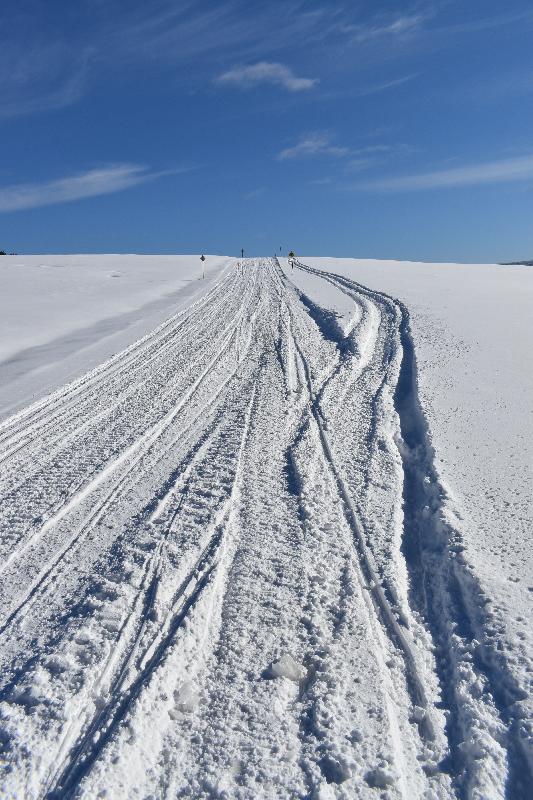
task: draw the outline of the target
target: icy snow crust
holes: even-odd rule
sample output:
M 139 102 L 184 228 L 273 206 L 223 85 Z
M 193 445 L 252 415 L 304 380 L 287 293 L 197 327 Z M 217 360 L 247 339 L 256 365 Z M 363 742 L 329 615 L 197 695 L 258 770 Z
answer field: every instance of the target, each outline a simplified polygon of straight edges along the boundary
M 532 778 L 529 702 L 524 681 L 531 651 L 513 652 L 477 573 L 468 560 L 470 530 L 445 483 L 431 433 L 432 416 L 424 407 L 414 312 L 383 285 L 380 292 L 359 283 L 361 276 L 306 260 L 292 270 L 274 258 L 235 262 L 200 298 L 109 361 L 0 424 L 1 537 L 0 596 L 0 739 L 5 765 L 0 791 L 7 797 L 404 798 L 527 798 Z

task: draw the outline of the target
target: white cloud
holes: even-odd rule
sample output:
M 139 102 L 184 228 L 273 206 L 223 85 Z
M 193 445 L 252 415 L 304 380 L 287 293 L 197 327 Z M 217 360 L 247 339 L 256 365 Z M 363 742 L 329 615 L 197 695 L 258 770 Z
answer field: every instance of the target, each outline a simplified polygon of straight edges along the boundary
M 79 199 L 119 192 L 133 186 L 153 180 L 164 175 L 173 174 L 186 170 L 182 169 L 160 172 L 150 172 L 143 166 L 125 163 L 109 165 L 52 181 L 38 184 L 20 184 L 0 188 L 0 213 L 74 201 Z
M 281 151 L 277 156 L 278 160 L 284 160 L 323 155 L 327 156 L 342 157 L 347 156 L 350 152 L 348 148 L 336 146 L 331 143 L 331 135 L 328 133 L 314 132 L 305 136 L 295 145 Z
M 235 85 L 244 88 L 252 88 L 260 84 L 278 85 L 292 92 L 304 91 L 313 88 L 319 81 L 315 79 L 297 77 L 290 68 L 283 64 L 275 62 L 266 62 L 262 61 L 252 65 L 235 67 L 217 77 L 216 83 L 228 85 Z
M 359 189 L 383 191 L 415 191 L 438 188 L 448 188 L 496 183 L 524 181 L 533 179 L 533 155 L 465 166 L 443 170 L 375 180 L 355 186 Z
M 173 70 L 183 85 L 204 81 L 207 75 L 216 74 L 229 59 L 253 66 L 236 68 L 220 77 L 231 76 L 227 83 L 256 85 L 259 80 L 257 67 L 266 66 L 269 80 L 291 91 L 303 91 L 317 84 L 317 79 L 297 76 L 280 61 L 296 58 L 295 53 L 334 53 L 340 61 L 348 42 L 362 49 L 371 48 L 374 60 L 385 61 L 424 31 L 425 41 L 441 48 L 453 35 L 510 25 L 532 26 L 533 12 L 530 8 L 490 17 L 469 19 L 448 26 L 435 26 L 443 3 L 432 0 L 410 4 L 412 11 L 365 14 L 360 4 L 349 3 L 309 4 L 301 0 L 256 4 L 230 0 L 207 6 L 199 0 L 155 0 L 151 3 L 129 2 L 126 12 L 119 13 L 120 3 L 100 0 L 75 4 L 80 23 L 75 34 L 69 25 L 42 26 L 24 11 L 25 3 L 11 4 L 18 12 L 10 15 L 9 32 L 0 49 L 0 118 L 63 108 L 81 99 L 87 90 L 97 82 L 129 70 L 132 64 L 144 64 L 147 70 Z M 389 88 L 384 83 L 361 93 L 365 94 Z

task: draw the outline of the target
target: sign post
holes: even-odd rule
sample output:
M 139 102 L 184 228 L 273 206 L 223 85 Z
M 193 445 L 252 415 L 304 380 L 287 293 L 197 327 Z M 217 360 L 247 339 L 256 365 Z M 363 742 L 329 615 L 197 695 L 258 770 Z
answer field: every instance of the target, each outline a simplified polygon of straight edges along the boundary
M 206 278 L 205 277 L 205 256 L 202 254 L 200 258 L 200 259 L 202 263 L 202 279 Z

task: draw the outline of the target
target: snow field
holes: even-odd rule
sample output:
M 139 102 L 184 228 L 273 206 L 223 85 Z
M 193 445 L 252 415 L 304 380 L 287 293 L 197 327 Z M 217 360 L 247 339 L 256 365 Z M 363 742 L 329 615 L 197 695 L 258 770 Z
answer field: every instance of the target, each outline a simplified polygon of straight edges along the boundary
M 485 608 L 476 608 L 480 588 L 461 551 L 463 537 L 438 475 L 418 402 L 409 311 L 399 302 L 356 281 L 301 264 L 292 271 L 267 259 L 236 262 L 199 299 L 114 358 L 1 424 L 0 734 L 6 766 L 1 789 L 7 797 L 251 797 L 386 798 L 527 797 L 528 745 L 523 699 L 504 703 L 494 688 L 511 686 L 511 669 L 490 638 Z

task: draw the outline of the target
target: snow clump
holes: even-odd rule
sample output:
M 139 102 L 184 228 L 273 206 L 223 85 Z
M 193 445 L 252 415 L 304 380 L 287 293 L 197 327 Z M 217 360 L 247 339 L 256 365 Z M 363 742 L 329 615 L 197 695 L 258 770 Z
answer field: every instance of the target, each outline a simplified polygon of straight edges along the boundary
M 294 660 L 291 655 L 286 653 L 281 656 L 278 661 L 272 663 L 270 670 L 271 676 L 275 678 L 284 677 L 294 682 L 298 682 L 304 679 L 307 673 L 305 667 Z

